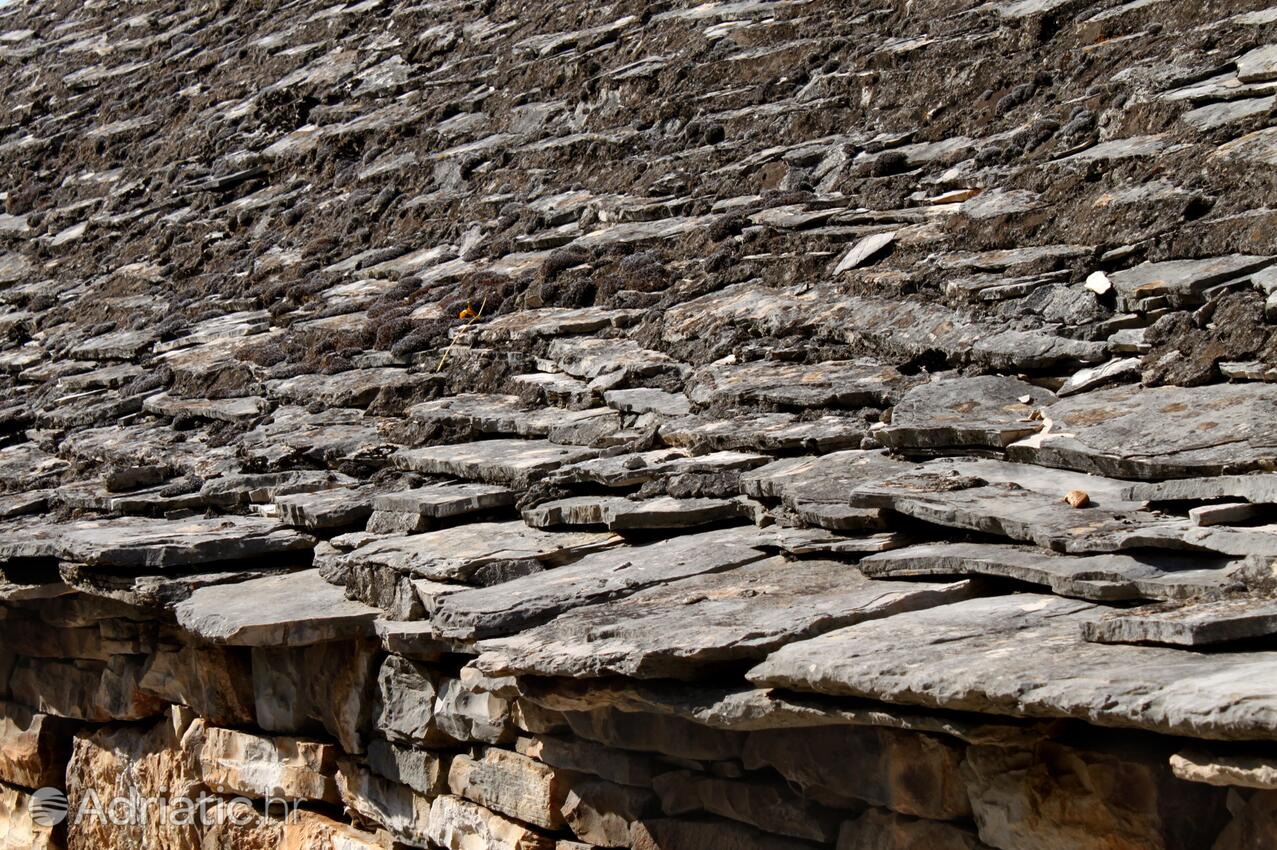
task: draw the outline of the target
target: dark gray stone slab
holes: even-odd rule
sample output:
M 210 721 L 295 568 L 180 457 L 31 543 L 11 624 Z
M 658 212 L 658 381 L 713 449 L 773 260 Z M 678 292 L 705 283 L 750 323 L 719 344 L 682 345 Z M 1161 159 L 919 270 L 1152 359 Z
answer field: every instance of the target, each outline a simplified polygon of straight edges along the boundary
M 859 446 L 868 432 L 867 424 L 859 418 L 828 415 L 806 421 L 791 413 L 761 413 L 728 418 L 693 416 L 673 420 L 661 426 L 658 434 L 667 445 L 686 448 L 698 452 L 734 450 L 786 451 L 803 450 L 824 452 Z
M 1116 613 L 1083 625 L 1082 635 L 1089 641 L 1101 643 L 1147 643 L 1190 647 L 1210 645 L 1277 635 L 1277 600 L 1252 597 L 1190 602 L 1179 607 L 1156 609 L 1135 609 L 1129 612 Z
M 1277 504 L 1277 473 L 1257 473 L 1249 475 L 1225 475 L 1203 478 L 1189 478 L 1129 485 L 1126 496 L 1131 499 L 1158 502 L 1181 501 L 1207 501 L 1221 499 L 1241 499 L 1254 504 Z
M 1197 387 L 1118 387 L 1061 399 L 1049 408 L 1047 425 L 1041 432 L 1008 447 L 1007 454 L 1011 460 L 1135 479 L 1184 478 L 1246 471 L 1277 462 L 1277 386 L 1262 384 L 1220 384 Z
M 885 406 L 891 404 L 912 381 L 891 366 L 871 360 L 824 361 L 812 365 L 766 361 L 737 364 L 717 364 L 698 370 L 689 381 L 686 390 L 688 397 L 698 405 L 728 404 L 749 406 L 772 405 L 788 408 L 853 407 Z
M 482 569 L 527 573 L 570 561 L 588 552 L 613 545 L 617 539 L 608 533 L 567 532 L 556 533 L 530 528 L 520 521 L 475 523 L 419 534 L 389 537 L 373 540 L 338 558 L 339 563 L 353 566 L 380 567 L 400 574 L 442 581 L 472 582 Z
M 1042 421 L 1035 413 L 1055 400 L 1054 394 L 1013 377 L 997 376 L 940 379 L 911 389 L 893 408 L 890 425 L 876 433 L 883 444 L 900 451 L 916 451 L 978 449 L 1002 450 L 1007 445 L 1042 429 Z
M 373 497 L 373 506 L 375 510 L 408 513 L 433 519 L 442 519 L 509 506 L 514 503 L 514 493 L 506 488 L 491 485 L 468 483 L 448 483 L 377 495 Z
M 809 560 L 794 562 L 772 557 L 761 562 L 683 580 L 664 583 L 608 603 L 577 608 L 540 627 L 505 638 L 481 642 L 478 665 L 488 673 L 555 676 L 575 678 L 616 675 L 640 678 L 694 679 L 719 665 L 761 659 L 771 650 L 791 641 L 864 620 L 962 599 L 970 593 L 970 584 L 896 584 L 867 580 L 848 565 L 831 561 Z
M 13 519 L 0 528 L 0 558 L 35 559 L 55 558 L 102 568 L 129 569 L 172 567 L 234 561 L 263 556 L 278 556 L 310 550 L 315 544 L 314 539 L 270 520 L 247 517 L 226 516 L 171 521 L 130 517 L 73 521 L 65 523 L 36 523 Z
M 1148 547 L 1167 548 L 1189 548 L 1186 536 L 1193 526 L 1185 520 L 1161 517 L 1147 512 L 1089 507 L 1073 508 L 1060 497 L 1047 496 L 1012 483 L 988 484 L 981 478 L 925 472 L 901 474 L 889 480 L 858 486 L 850 496 L 852 506 L 888 509 L 935 525 L 992 534 L 1022 542 L 1030 542 L 1049 550 L 1078 554 L 1101 553 Z
M 735 519 L 741 516 L 741 504 L 731 500 L 706 498 L 676 498 L 665 496 L 648 499 L 630 499 L 614 496 L 579 496 L 548 502 L 523 511 L 523 518 L 528 525 L 539 528 L 566 526 L 604 526 L 613 531 L 690 528 Z
M 1200 298 L 1202 292 L 1211 286 L 1261 269 L 1273 262 L 1273 258 L 1260 256 L 1230 255 L 1205 259 L 1177 260 L 1142 264 L 1129 269 L 1107 274 L 1123 303 L 1133 306 L 1143 299 L 1164 296 L 1170 297 L 1177 303 L 1192 303 Z
M 394 455 L 392 461 L 397 467 L 428 474 L 452 475 L 459 478 L 521 489 L 562 466 L 595 457 L 599 452 L 586 448 L 560 445 L 542 440 L 499 439 L 403 450 Z
M 362 523 L 371 514 L 373 494 L 371 488 L 333 488 L 306 493 L 277 496 L 275 502 L 278 507 L 282 521 L 289 525 L 312 529 L 344 528 Z
M 176 620 L 186 630 L 207 641 L 242 646 L 298 646 L 370 636 L 374 633 L 373 621 L 382 613 L 379 609 L 346 599 L 344 589 L 324 581 L 317 568 L 287 574 L 200 588 L 175 607 Z
M 678 474 L 722 473 L 752 469 L 768 462 L 769 456 L 749 452 L 725 451 L 694 456 L 682 449 L 659 449 L 654 451 L 606 456 L 566 465 L 551 474 L 551 480 L 558 485 L 595 484 L 611 488 L 636 487 L 650 481 Z
M 983 543 L 928 543 L 868 556 L 858 563 L 860 571 L 875 578 L 902 578 L 960 576 L 989 576 L 1048 586 L 1055 594 L 1096 601 L 1188 599 L 1199 595 L 1239 590 L 1245 585 L 1236 575 L 1243 563 L 1209 555 L 1158 553 L 1117 554 L 1074 556 L 1051 553 L 1034 547 Z
M 432 613 L 432 622 L 443 637 L 468 639 L 508 635 L 543 623 L 564 612 L 581 606 L 617 599 L 643 589 L 697 575 L 729 569 L 766 557 L 759 544 L 763 535 L 755 530 L 734 528 L 681 536 L 643 546 L 618 548 L 585 556 L 572 564 L 486 588 L 464 590 L 441 598 Z
M 1095 724 L 1214 739 L 1270 739 L 1277 729 L 1277 652 L 1199 654 L 1178 649 L 1089 643 L 1080 636 L 1082 624 L 1098 619 L 1105 610 L 1083 602 L 1031 593 L 965 601 L 852 626 L 779 649 L 747 676 L 758 686 L 882 700 L 891 703 L 1031 717 L 1072 717 Z

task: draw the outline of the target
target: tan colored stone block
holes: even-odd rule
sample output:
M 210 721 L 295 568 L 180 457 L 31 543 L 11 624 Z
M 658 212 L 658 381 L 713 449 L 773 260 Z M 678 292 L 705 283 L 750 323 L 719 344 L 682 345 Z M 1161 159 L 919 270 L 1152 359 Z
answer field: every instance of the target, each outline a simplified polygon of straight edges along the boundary
M 484 806 L 494 811 L 554 831 L 564 825 L 562 809 L 568 790 L 552 768 L 519 754 L 494 748 L 485 748 L 476 759 L 467 755 L 458 755 L 453 759 L 449 773 L 449 785 L 452 793 Z

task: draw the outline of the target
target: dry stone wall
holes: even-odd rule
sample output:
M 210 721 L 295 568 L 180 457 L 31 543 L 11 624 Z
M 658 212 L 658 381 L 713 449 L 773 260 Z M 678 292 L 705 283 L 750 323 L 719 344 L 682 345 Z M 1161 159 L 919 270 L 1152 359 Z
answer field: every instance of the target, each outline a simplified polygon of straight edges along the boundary
M 721 0 L 536 4 L 481 0 L 206 3 L 0 2 L 0 850 L 818 850 L 1260 850 L 1277 847 L 1277 135 L 1277 12 L 1259 0 Z

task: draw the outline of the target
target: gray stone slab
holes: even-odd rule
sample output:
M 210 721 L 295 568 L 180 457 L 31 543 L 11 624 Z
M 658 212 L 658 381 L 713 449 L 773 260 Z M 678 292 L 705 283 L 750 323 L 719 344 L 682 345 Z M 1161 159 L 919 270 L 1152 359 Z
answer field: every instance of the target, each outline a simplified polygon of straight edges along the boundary
M 413 514 L 432 519 L 444 519 L 513 505 L 515 494 L 510 490 L 499 486 L 470 483 L 449 483 L 428 486 L 378 495 L 373 497 L 372 503 L 375 510 Z
M 1075 508 L 1065 502 L 1063 496 L 1048 496 L 1011 483 L 990 484 L 979 478 L 926 471 L 900 475 L 882 482 L 860 485 L 849 496 L 853 507 L 885 508 L 939 526 L 992 534 L 1021 542 L 1030 542 L 1049 550 L 1078 554 L 1101 553 L 1148 547 L 1167 548 L 1189 548 L 1186 536 L 1192 525 L 1185 520 L 1161 517 L 1148 512 L 1091 507 Z
M 1055 554 L 1030 546 L 981 543 L 926 543 L 868 556 L 857 564 L 864 574 L 877 578 L 904 578 L 960 576 L 988 576 L 1047 586 L 1056 594 L 1095 601 L 1173 600 L 1242 589 L 1245 584 L 1235 575 L 1243 563 L 1209 555 L 1160 553 L 1112 554 L 1077 556 Z
M 618 548 L 585 556 L 572 564 L 487 588 L 466 590 L 443 597 L 431 613 L 434 626 L 445 637 L 467 639 L 507 635 L 542 624 L 564 612 L 581 606 L 617 599 L 649 587 L 697 575 L 725 570 L 765 558 L 761 547 L 762 533 L 747 528 L 719 530 L 681 536 L 643 546 Z
M 694 679 L 719 665 L 762 659 L 768 652 L 788 642 L 861 621 L 961 599 L 970 593 L 969 583 L 931 584 L 895 584 L 868 580 L 844 563 L 815 560 L 793 562 L 771 557 L 763 562 L 658 585 L 609 603 L 576 608 L 544 626 L 480 644 L 479 667 L 492 674 L 561 676 L 574 678 L 616 675 L 640 678 Z
M 859 446 L 868 432 L 867 424 L 859 418 L 828 415 L 806 421 L 791 413 L 761 413 L 727 418 L 694 415 L 671 421 L 661 426 L 658 434 L 666 444 L 699 452 L 733 450 L 787 451 L 800 450 L 825 452 Z
M 1127 498 L 1154 502 L 1189 501 L 1206 501 L 1222 499 L 1241 499 L 1254 504 L 1277 504 L 1277 473 L 1256 473 L 1248 475 L 1224 475 L 1202 478 L 1189 478 L 1133 484 L 1126 490 Z
M 613 531 L 623 531 L 690 528 L 735 519 L 741 516 L 741 507 L 738 502 L 726 499 L 657 497 L 649 499 L 632 499 L 616 496 L 580 496 L 547 502 L 523 511 L 523 518 L 528 525 L 539 528 L 602 525 Z
M 429 373 L 412 373 L 400 368 L 383 367 L 351 370 L 330 375 L 306 374 L 284 380 L 267 381 L 268 396 L 293 404 L 307 405 L 317 402 L 334 407 L 367 407 L 383 389 L 403 391 L 437 380 L 437 376 Z
M 769 456 L 749 452 L 725 451 L 694 456 L 682 449 L 659 449 L 654 451 L 605 456 L 566 465 L 551 474 L 551 480 L 557 484 L 568 485 L 581 484 L 620 488 L 636 487 L 650 481 L 678 474 L 708 474 L 749 470 L 767 463 Z
M 829 453 L 824 455 L 780 459 L 741 475 L 742 494 L 758 499 L 779 499 L 791 506 L 799 502 L 846 504 L 851 491 L 856 485 L 869 481 L 880 480 L 913 468 L 910 464 L 879 450 L 856 450 Z
M 270 520 L 248 517 L 224 516 L 170 521 L 131 517 L 85 520 L 57 523 L 12 520 L 0 526 L 0 558 L 21 559 L 59 559 L 101 568 L 126 569 L 175 567 L 299 553 L 313 548 L 315 539 Z
M 686 390 L 688 397 L 698 405 L 727 404 L 750 406 L 764 404 L 787 408 L 862 407 L 890 405 L 912 381 L 890 366 L 873 360 L 863 359 L 804 364 L 764 361 L 736 364 L 716 364 L 699 369 L 689 381 Z
M 145 398 L 142 409 L 155 414 L 172 418 L 182 416 L 215 420 L 233 423 L 248 422 L 261 416 L 270 410 L 271 405 L 262 397 L 246 397 L 222 399 L 191 399 L 177 398 L 164 392 Z
M 691 402 L 683 393 L 672 393 L 650 388 L 634 388 L 607 391 L 603 394 L 605 402 L 611 407 L 624 413 L 638 414 L 653 413 L 663 416 L 676 417 L 685 416 L 691 413 Z
M 1108 277 L 1117 291 L 1121 302 L 1132 307 L 1147 298 L 1168 296 L 1178 303 L 1190 304 L 1199 300 L 1203 291 L 1216 284 L 1246 275 L 1273 263 L 1273 258 L 1247 255 L 1231 255 L 1204 259 L 1176 260 L 1142 264 L 1129 269 L 1108 273 Z
M 374 539 L 337 559 L 344 565 L 387 568 L 397 573 L 440 581 L 468 582 L 474 580 L 481 569 L 530 572 L 565 563 L 591 551 L 611 546 L 617 539 L 608 533 L 565 532 L 556 533 L 530 528 L 520 521 L 475 523 L 419 534 Z
M 545 437 L 556 431 L 585 423 L 602 415 L 614 415 L 609 409 L 564 410 L 552 407 L 530 407 L 519 396 L 511 395 L 465 393 L 420 403 L 407 409 L 409 417 L 417 422 L 451 430 L 468 436 L 489 435 L 504 435 L 526 437 Z
M 1113 360 L 1103 365 L 1079 370 L 1069 377 L 1057 391 L 1057 397 L 1064 397 L 1091 391 L 1110 384 L 1131 383 L 1139 380 L 1142 369 L 1142 360 L 1136 357 L 1130 357 Z
M 1081 624 L 1097 619 L 1105 610 L 1087 603 L 1050 596 L 1022 594 L 965 601 L 852 626 L 781 648 L 747 675 L 758 686 L 875 699 L 891 703 L 1030 717 L 1071 717 L 1102 726 L 1143 729 L 1168 734 L 1214 739 L 1270 740 L 1277 728 L 1277 652 L 1199 654 L 1171 648 L 1096 644 L 1082 640 Z
M 397 467 L 423 473 L 452 475 L 459 478 L 521 489 L 562 466 L 595 457 L 599 452 L 586 448 L 560 445 L 541 440 L 498 439 L 459 444 L 400 450 L 391 459 Z
M 1179 606 L 1117 612 L 1083 625 L 1082 635 L 1086 640 L 1101 643 L 1147 643 L 1190 647 L 1211 645 L 1272 636 L 1277 633 L 1277 600 L 1252 597 L 1240 597 L 1210 601 L 1195 601 Z
M 189 632 L 211 642 L 242 646 L 298 646 L 370 636 L 374 633 L 374 621 L 381 613 L 379 609 L 346 599 L 344 589 L 324 581 L 317 568 L 292 573 L 197 589 L 174 609 L 178 623 Z
M 1242 472 L 1277 463 L 1277 386 L 1262 384 L 1221 384 L 1197 387 L 1117 387 L 1061 399 L 1050 407 L 1044 431 L 1009 446 L 1006 453 L 1011 460 L 1134 479 L 1184 478 Z
M 1011 443 L 1042 429 L 1042 420 L 1034 414 L 1055 400 L 1053 393 L 1012 377 L 991 375 L 966 378 L 943 378 L 911 389 L 893 408 L 890 426 L 876 432 L 882 443 L 898 451 L 967 449 L 978 448 L 1001 450 Z
M 277 496 L 275 502 L 279 509 L 281 519 L 285 524 L 311 529 L 323 529 L 342 528 L 360 524 L 371 514 L 373 493 L 371 488 L 346 488 L 342 487 L 305 493 Z

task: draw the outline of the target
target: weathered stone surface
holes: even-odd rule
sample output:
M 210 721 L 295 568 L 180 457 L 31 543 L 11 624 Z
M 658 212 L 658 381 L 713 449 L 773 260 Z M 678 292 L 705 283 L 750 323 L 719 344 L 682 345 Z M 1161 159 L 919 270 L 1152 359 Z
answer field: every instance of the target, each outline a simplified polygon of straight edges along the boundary
M 128 568 L 182 566 L 290 553 L 313 548 L 314 540 L 308 536 L 282 527 L 268 520 L 244 517 L 223 516 L 211 519 L 191 519 L 179 521 L 152 520 L 127 517 L 108 520 L 81 520 L 63 524 L 21 524 L 0 529 L 0 558 L 57 558 L 101 567 Z
M 363 821 L 386 830 L 399 842 L 412 847 L 427 848 L 429 831 L 433 825 L 430 800 L 417 794 L 406 786 L 385 779 L 370 772 L 350 758 L 340 758 L 336 782 L 341 801 Z
M 603 780 L 587 779 L 573 782 L 562 807 L 563 816 L 574 835 L 593 846 L 602 847 L 628 847 L 631 825 L 656 808 L 656 796 L 645 789 L 628 787 Z
M 1058 400 L 1049 410 L 1047 427 L 1041 432 L 1007 447 L 1008 458 L 1017 461 L 1135 479 L 1179 478 L 1247 471 L 1277 463 L 1277 422 L 1277 386 L 1221 384 L 1203 387 L 1124 387 L 1102 390 Z
M 824 452 L 860 445 L 867 431 L 865 423 L 858 418 L 827 415 L 811 420 L 803 420 L 791 413 L 761 413 L 726 419 L 696 415 L 670 421 L 660 427 L 660 437 L 668 445 L 685 448 L 699 453 L 734 450 L 788 451 L 801 449 Z
M 1267 757 L 1214 754 L 1202 749 L 1181 751 L 1171 756 L 1169 763 L 1172 771 L 1177 778 L 1188 781 L 1226 787 L 1241 787 L 1268 790 L 1277 789 L 1277 762 Z
M 553 850 L 555 843 L 552 839 L 522 825 L 495 814 L 480 806 L 456 796 L 444 795 L 435 799 L 430 808 L 428 824 L 428 835 L 433 844 L 451 850 Z
M 366 489 L 333 488 L 316 492 L 279 496 L 275 500 L 281 519 L 285 524 L 310 529 L 340 529 L 360 524 L 370 515 L 372 494 Z
M 138 686 L 144 693 L 173 704 L 187 706 L 208 722 L 217 725 L 252 725 L 256 719 L 250 653 L 242 649 L 179 641 L 166 642 L 160 644 L 149 660 Z
M 783 408 L 867 407 L 890 405 L 910 381 L 891 366 L 869 360 L 854 361 L 831 361 L 808 365 L 766 361 L 705 367 L 692 376 L 686 391 L 691 401 L 699 405 L 729 404 L 753 406 L 774 405 Z
M 766 832 L 829 844 L 836 839 L 841 818 L 839 814 L 804 800 L 779 783 L 739 780 L 725 780 L 686 771 L 672 771 L 656 778 L 654 787 L 666 815 L 676 816 L 704 811 L 759 828 Z
M 437 678 L 425 667 L 406 659 L 391 655 L 382 663 L 377 676 L 377 694 L 373 717 L 378 732 L 391 740 L 411 744 L 438 744 L 447 742 L 447 737 L 439 732 L 435 719 L 438 690 Z
M 514 504 L 514 493 L 505 488 L 482 484 L 455 483 L 434 485 L 378 495 L 373 498 L 373 506 L 375 510 L 408 513 L 431 519 L 445 519 L 483 511 L 492 510 Z
M 140 726 L 119 726 L 81 732 L 75 738 L 66 777 L 69 810 L 76 811 L 90 801 L 91 792 L 101 801 L 139 797 L 143 799 L 196 798 L 201 785 L 195 752 L 183 741 L 192 721 L 188 713 L 175 709 L 153 723 Z M 84 819 L 71 834 L 67 850 L 109 847 L 124 850 L 194 850 L 200 846 L 199 826 L 191 821 L 168 817 L 164 809 L 154 804 L 141 810 L 138 817 Z
M 1271 264 L 1273 258 L 1242 255 L 1233 255 L 1202 260 L 1175 260 L 1157 263 L 1147 263 L 1108 275 L 1124 304 L 1134 308 L 1143 299 L 1166 295 L 1180 303 L 1192 303 L 1200 298 L 1202 292 L 1210 286 L 1241 277 Z
M 491 584 L 568 562 L 590 552 L 605 548 L 617 542 L 610 534 L 585 532 L 551 532 L 530 528 L 521 521 L 473 523 L 456 528 L 373 540 L 338 559 L 349 564 L 384 567 L 401 574 L 443 581 Z
M 1249 847 L 1265 847 L 1277 827 L 1277 793 L 1261 791 L 1254 794 L 1241 808 L 1234 818 L 1221 833 L 1213 846 L 1213 850 L 1242 850 Z
M 985 575 L 1042 585 L 1059 595 L 1099 601 L 1147 599 L 1163 600 L 1188 598 L 1202 594 L 1236 590 L 1244 585 L 1236 574 L 1244 565 L 1240 563 L 1201 555 L 1160 553 L 1112 554 L 1076 556 L 1060 555 L 1032 547 L 981 543 L 943 543 L 918 545 L 866 557 L 857 566 L 866 575 L 879 578 L 900 578 Z
M 581 484 L 597 484 L 612 488 L 621 488 L 635 486 L 660 478 L 682 474 L 713 474 L 747 470 L 767 463 L 769 459 L 766 455 L 732 451 L 714 452 L 694 456 L 682 449 L 662 449 L 648 452 L 601 457 L 568 465 L 551 474 L 552 482 L 566 485 Z
M 1083 626 L 1082 634 L 1087 640 L 1102 643 L 1143 643 L 1193 647 L 1266 637 L 1277 633 L 1277 602 L 1261 598 L 1242 598 L 1187 603 L 1183 606 L 1160 610 L 1135 609 L 1129 612 L 1117 612 Z
M 363 753 L 371 711 L 371 694 L 377 673 L 377 645 L 362 641 L 336 641 L 299 647 L 252 649 L 252 667 L 257 725 L 264 731 L 295 735 L 325 731 L 338 741 L 346 753 Z
M 460 754 L 453 758 L 448 775 L 448 784 L 452 793 L 519 821 L 551 830 L 560 829 L 565 823 L 562 811 L 566 797 L 567 783 L 562 781 L 553 769 L 517 753 L 490 747 L 482 749 L 475 757 Z
M 1119 754 L 1089 751 L 1047 742 L 1031 751 L 978 746 L 968 750 L 963 766 L 980 839 L 999 850 L 1044 850 L 1063 846 L 1101 849 L 1115 846 L 1177 848 L 1203 847 L 1220 829 L 1223 812 L 1223 794 L 1194 800 L 1199 809 L 1191 814 L 1178 805 L 1182 785 L 1174 781 L 1166 765 L 1134 753 Z
M 1267 473 L 1258 473 L 1249 475 L 1224 475 L 1206 478 L 1190 478 L 1133 484 L 1128 488 L 1127 497 L 1134 500 L 1144 500 L 1157 502 L 1198 501 L 1239 498 L 1254 504 L 1277 504 L 1277 474 Z
M 232 796 L 241 795 L 254 799 L 298 801 L 305 800 L 335 803 L 339 800 L 335 780 L 337 751 L 332 744 L 287 737 L 267 737 L 230 729 L 208 727 L 200 729 L 192 736 L 199 740 L 197 757 L 201 780 L 216 792 Z
M 715 666 L 762 659 L 769 651 L 788 642 L 857 622 L 957 600 L 971 591 L 965 583 L 894 585 L 867 580 L 839 562 L 811 560 L 791 563 L 776 557 L 765 561 L 659 585 L 604 604 L 576 608 L 542 627 L 480 644 L 479 667 L 493 673 L 574 677 L 618 675 L 642 678 L 692 679 L 713 670 Z
M 757 685 L 871 698 L 899 703 L 1033 717 L 1075 717 L 1102 726 L 1134 727 L 1211 739 L 1258 739 L 1272 734 L 1274 696 L 1266 673 L 1277 660 L 1270 652 L 1196 654 L 1173 649 L 1087 643 L 1080 635 L 1081 624 L 1097 619 L 1103 611 L 1090 604 L 1039 595 L 1021 594 L 966 601 L 857 625 L 783 647 L 748 674 Z
M 611 748 L 573 737 L 539 735 L 531 738 L 521 737 L 516 742 L 517 751 L 553 767 L 574 773 L 583 773 L 599 777 L 610 784 L 641 788 L 650 788 L 654 777 L 668 768 L 654 757 Z M 572 787 L 579 783 L 574 781 Z
M 988 484 L 982 478 L 942 475 L 937 472 L 925 471 L 858 486 L 851 494 L 852 506 L 889 509 L 937 525 L 992 534 L 1024 542 L 1031 542 L 1045 549 L 1076 554 L 1105 553 L 1148 547 L 1187 549 L 1192 525 L 1186 521 L 1137 511 L 1113 510 L 1098 507 L 1074 508 L 1059 497 L 1046 496 L 1011 483 Z
M 343 589 L 325 581 L 317 568 L 233 584 L 216 585 L 196 590 L 175 608 L 176 620 L 187 630 L 205 640 L 239 646 L 300 646 L 330 641 L 373 636 L 373 622 L 380 613 L 379 609 L 346 599 Z
M 911 389 L 893 408 L 891 424 L 878 433 L 880 440 L 891 448 L 901 451 L 982 448 L 998 450 L 1041 429 L 1043 423 L 1034 417 L 1035 411 L 1052 403 L 1055 397 L 1049 392 L 1015 378 L 998 376 L 940 379 Z
M 0 782 L 32 789 L 48 786 L 60 787 L 65 779 L 65 765 L 70 753 L 70 728 L 55 717 L 35 712 L 25 706 L 11 702 L 0 702 Z
M 736 519 L 740 516 L 740 506 L 735 502 L 723 499 L 658 497 L 650 499 L 634 500 L 618 497 L 579 496 L 544 503 L 523 511 L 524 522 L 536 528 L 566 526 L 605 526 L 611 531 L 628 531 L 688 528 Z
M 281 816 L 277 809 L 273 816 L 259 814 L 252 806 L 243 802 L 228 803 L 226 818 L 205 831 L 200 850 L 268 850 L 272 848 L 288 848 L 292 850 L 384 850 L 384 842 L 376 835 L 331 819 L 321 814 L 305 810 L 290 811 L 286 816 Z
M 439 731 L 456 741 L 501 744 L 510 742 L 516 735 L 514 724 L 514 706 L 511 699 L 498 695 L 484 686 L 484 682 L 451 677 L 441 679 L 435 703 L 435 722 Z
M 844 822 L 838 837 L 837 850 L 911 850 L 918 847 L 934 848 L 934 850 L 983 850 L 987 847 L 972 832 L 950 823 L 910 817 L 879 809 L 871 809 L 855 819 Z
M 744 735 L 711 729 L 678 717 L 600 708 L 591 710 L 564 712 L 575 735 L 607 746 L 697 760 L 739 759 L 744 746 Z
M 368 766 L 376 774 L 393 782 L 405 785 L 425 797 L 432 798 L 448 792 L 448 771 L 450 761 L 448 755 L 434 751 L 413 749 L 377 739 L 370 742 L 367 755 Z
M 969 816 L 971 809 L 959 770 L 963 749 L 946 739 L 890 729 L 867 727 L 751 732 L 744 748 L 744 765 L 749 769 L 772 767 L 809 797 L 828 805 L 855 808 L 858 800 L 904 813 L 943 821 Z
M 137 656 L 117 655 L 105 664 L 98 662 L 43 659 L 36 661 L 25 659 L 18 660 L 9 679 L 9 689 L 14 700 L 30 706 L 40 712 L 68 718 L 102 723 L 114 720 L 133 721 L 153 717 L 162 711 L 162 704 L 141 686 L 146 659 Z
M 398 467 L 428 474 L 444 474 L 490 484 L 522 488 L 564 465 L 581 461 L 598 455 L 596 451 L 580 447 L 558 445 L 542 440 L 502 439 L 455 445 L 402 450 L 391 459 Z
M 579 606 L 616 599 L 646 588 L 707 572 L 717 572 L 764 558 L 757 535 L 743 529 L 727 529 L 677 537 L 643 546 L 622 548 L 587 555 L 572 564 L 483 589 L 465 590 L 442 598 L 432 614 L 432 621 L 442 634 L 451 637 L 478 638 L 515 633 L 538 625 Z
M 317 401 L 331 407 L 367 407 L 382 391 L 414 389 L 433 380 L 430 374 L 412 373 L 398 368 L 370 368 L 351 370 L 330 375 L 309 374 L 278 381 L 268 381 L 266 385 L 269 396 L 288 403 L 306 405 Z
M 25 791 L 0 783 L 0 847 L 4 850 L 59 850 L 63 845 L 55 835 L 52 826 L 38 824 L 31 813 L 32 797 Z

